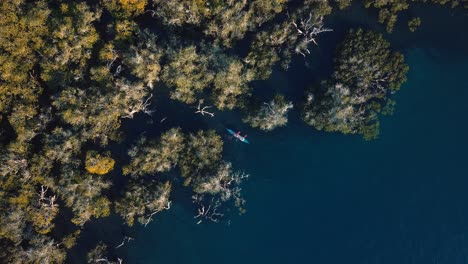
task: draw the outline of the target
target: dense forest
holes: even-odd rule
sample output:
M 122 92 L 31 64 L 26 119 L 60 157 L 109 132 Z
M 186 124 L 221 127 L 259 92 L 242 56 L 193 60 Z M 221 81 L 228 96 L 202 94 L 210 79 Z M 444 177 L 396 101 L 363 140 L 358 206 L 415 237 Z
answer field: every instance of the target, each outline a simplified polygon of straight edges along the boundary
M 67 261 L 67 251 L 74 247 L 78 238 L 88 222 L 117 213 L 128 226 L 139 224 L 146 226 L 162 211 L 170 209 L 173 202 L 171 194 L 175 179 L 180 179 L 192 195 L 194 216 L 196 223 L 224 221 L 227 208 L 234 207 L 242 214 L 246 209 L 240 184 L 250 176 L 223 158 L 223 140 L 216 130 L 186 131 L 179 127 L 161 127 L 159 136 L 151 137 L 143 133 L 129 143 L 121 124 L 135 118 L 150 119 L 159 98 L 182 105 L 205 118 L 214 118 L 217 111 L 238 111 L 243 113 L 243 123 L 266 132 L 287 124 L 289 110 L 300 111 L 303 121 L 319 130 L 361 135 L 368 140 L 378 137 L 380 114 L 391 114 L 395 103 L 391 97 L 405 81 L 408 67 L 402 54 L 394 49 L 381 33 L 351 28 L 336 48 L 333 73 L 319 84 L 311 84 L 300 102 L 293 102 L 280 93 L 265 101 L 254 98 L 252 82 L 269 79 L 275 66 L 287 72 L 293 59 L 311 56 L 311 49 L 320 44 L 320 35 L 333 32 L 324 21 L 335 10 L 349 8 L 351 4 L 360 4 L 375 10 L 376 18 L 391 33 L 398 16 L 414 4 L 438 4 L 451 8 L 468 8 L 468 1 L 460 0 L 365 0 L 355 3 L 350 0 L 304 0 L 300 1 L 284 0 L 103 0 L 97 1 L 33 0 L 6 0 L 0 2 L 0 263 L 63 263 Z M 123 263 L 121 259 L 111 256 L 106 245 L 96 241 L 96 248 L 87 254 L 89 263 Z M 407 20 L 408 30 L 414 31 L 423 21 L 416 16 Z M 115 157 L 112 146 L 126 148 L 125 159 Z M 115 187 L 116 178 L 124 182 L 123 186 Z

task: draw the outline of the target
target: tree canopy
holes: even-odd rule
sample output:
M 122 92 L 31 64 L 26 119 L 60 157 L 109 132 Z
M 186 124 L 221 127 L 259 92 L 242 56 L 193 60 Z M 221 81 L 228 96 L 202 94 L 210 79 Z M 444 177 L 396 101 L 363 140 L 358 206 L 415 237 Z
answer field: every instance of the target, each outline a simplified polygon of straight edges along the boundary
M 292 103 L 285 100 L 284 96 L 278 94 L 269 102 L 264 102 L 261 106 L 256 108 L 249 111 L 244 119 L 244 122 L 249 123 L 252 127 L 256 127 L 266 131 L 270 131 L 277 127 L 284 126 L 288 123 L 287 114 L 293 107 Z
M 408 69 L 406 65 L 402 54 L 390 50 L 388 42 L 378 33 L 359 29 L 350 31 L 342 44 L 338 47 L 335 62 L 335 68 L 331 79 L 322 82 L 320 86 L 306 94 L 307 99 L 302 110 L 303 119 L 309 124 L 320 130 L 337 131 L 347 134 L 361 134 L 367 139 L 377 138 L 379 125 L 378 115 L 390 94 L 397 91 L 405 80 Z
M 136 222 L 146 225 L 178 199 L 171 191 L 181 187 L 192 196 L 196 221 L 221 221 L 231 205 L 238 207 L 241 213 L 246 210 L 241 185 L 248 175 L 223 157 L 223 139 L 210 124 L 181 118 L 179 112 L 190 111 L 203 114 L 203 118 L 218 118 L 217 112 L 242 111 L 245 123 L 265 131 L 287 125 L 289 112 L 300 108 L 304 121 L 317 129 L 362 135 L 368 139 L 377 137 L 380 111 L 389 112 L 395 103 L 389 99 L 405 80 L 408 69 L 401 54 L 392 50 L 389 43 L 379 33 L 352 29 L 337 50 L 333 75 L 305 93 L 306 102 L 292 102 L 273 91 L 265 91 L 269 99 L 256 98 L 256 83 L 269 78 L 275 71 L 290 70 L 292 60 L 308 60 L 323 34 L 333 34 L 325 18 L 336 8 L 346 8 L 352 1 L 282 0 L 111 0 L 89 1 L 41 0 L 7 0 L 0 3 L 0 263 L 66 263 L 67 254 L 89 222 L 116 212 L 128 226 Z M 379 20 L 391 30 L 399 14 L 415 1 L 364 1 L 360 4 L 379 9 Z M 95 240 L 96 248 L 89 253 L 89 263 L 120 263 L 120 259 L 107 256 L 113 250 Z M 194 111 L 195 103 L 211 108 L 209 115 Z M 410 30 L 425 24 L 415 17 L 408 24 Z M 427 2 L 455 5 L 464 1 L 431 0 Z

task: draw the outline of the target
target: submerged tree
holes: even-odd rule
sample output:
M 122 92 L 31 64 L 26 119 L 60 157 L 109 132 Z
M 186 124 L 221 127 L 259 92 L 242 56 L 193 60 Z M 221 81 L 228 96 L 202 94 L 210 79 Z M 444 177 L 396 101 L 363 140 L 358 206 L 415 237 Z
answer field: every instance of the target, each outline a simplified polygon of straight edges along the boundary
M 198 224 L 205 220 L 209 220 L 217 223 L 224 215 L 221 211 L 224 204 L 231 200 L 238 209 L 240 213 L 244 213 L 245 211 L 244 207 L 245 201 L 242 196 L 240 186 L 243 180 L 249 177 L 249 175 L 242 172 L 233 171 L 231 162 L 221 162 L 212 172 L 196 179 L 192 183 L 195 194 L 192 198 L 194 203 L 198 205 L 198 214 L 194 217 L 198 219 Z
M 123 260 L 117 257 L 115 261 L 110 260 L 108 256 L 108 246 L 102 242 L 99 242 L 96 246 L 95 248 L 88 252 L 87 257 L 87 263 L 90 264 L 102 264 L 100 263 L 107 264 L 122 264 Z
M 65 263 L 65 251 L 73 246 L 85 224 L 94 218 L 109 216 L 113 207 L 130 226 L 136 221 L 147 225 L 156 213 L 169 208 L 172 175 L 163 174 L 175 168 L 179 169 L 186 187 L 191 189 L 197 209 L 196 219 L 219 221 L 226 212 L 226 205 L 233 203 L 244 211 L 240 185 L 247 175 L 233 169 L 231 163 L 222 159 L 223 142 L 221 137 L 211 130 L 184 135 L 179 127 L 163 131 L 159 139 L 140 137 L 128 151 L 129 164 L 123 167 L 123 174 L 131 176 L 123 190 L 123 197 L 112 202 L 111 179 L 105 174 L 120 168 L 106 151 L 106 144 L 114 150 L 123 148 L 124 132 L 120 124 L 140 121 L 130 119 L 152 114 L 157 101 L 173 99 L 196 107 L 195 114 L 213 117 L 216 110 L 246 109 L 246 102 L 254 101 L 251 82 L 269 78 L 275 65 L 279 63 L 286 70 L 294 56 L 308 56 L 322 33 L 329 31 L 323 18 L 331 12 L 331 1 L 245 0 L 111 0 L 89 1 L 39 0 L 10 0 L 0 2 L 0 263 Z M 353 32 L 339 49 L 333 76 L 318 89 L 308 92 L 303 114 L 305 121 L 319 129 L 364 134 L 366 138 L 374 137 L 378 123 L 377 115 L 385 102 L 384 112 L 391 112 L 393 103 L 385 103 L 388 94 L 394 92 L 403 81 L 406 69 L 401 55 L 389 51 L 388 44 L 377 34 Z M 244 118 L 247 123 L 264 130 L 270 130 L 286 124 L 288 112 L 293 104 L 278 96 L 269 102 L 260 104 Z M 408 1 L 379 1 L 365 3 L 382 9 L 381 20 L 387 23 L 395 20 L 395 14 L 404 9 Z M 100 244 L 90 256 L 90 263 L 122 263 L 120 259 L 106 257 L 106 248 Z M 53 230 L 61 223 L 70 221 L 77 226 L 73 231 L 63 233 Z M 347 6 L 351 0 L 337 1 L 339 7 Z M 170 99 L 164 93 L 166 85 L 170 90 Z M 438 3 L 459 1 L 431 0 Z
M 184 136 L 180 128 L 172 128 L 163 134 L 158 141 L 153 140 L 149 142 L 145 137 L 141 137 L 137 142 L 128 152 L 131 159 L 131 163 L 123 168 L 123 174 L 135 177 L 151 174 L 166 172 L 172 169 L 178 162 L 181 154 L 184 148 Z
M 279 61 L 284 69 L 288 69 L 291 59 L 294 54 L 299 54 L 305 57 L 310 54 L 310 44 L 318 45 L 318 36 L 322 33 L 332 31 L 324 26 L 323 20 L 325 16 L 331 13 L 331 6 L 325 1 L 306 0 L 299 3 L 295 9 L 287 12 L 286 19 L 280 23 L 276 23 L 266 27 L 256 34 L 250 50 L 245 60 L 250 67 L 256 79 L 266 79 L 270 76 L 272 67 Z
M 213 130 L 205 131 L 200 130 L 197 134 L 188 134 L 185 151 L 181 158 L 180 163 L 181 173 L 186 179 L 185 185 L 189 185 L 193 179 L 195 180 L 210 172 L 213 168 L 217 166 L 222 157 L 223 143 L 220 136 L 216 134 Z
M 383 0 L 363 0 L 364 4 L 366 8 L 372 7 L 379 10 L 378 14 L 378 18 L 379 22 L 385 25 L 388 32 L 392 32 L 395 24 L 398 19 L 398 15 L 402 12 L 410 8 L 410 4 L 421 3 L 426 3 L 428 2 L 432 4 L 447 5 L 453 8 L 460 6 L 468 9 L 468 3 L 464 0 L 412 0 L 414 1 L 404 0 L 393 1 Z M 420 23 L 414 19 L 413 19 L 408 22 L 411 24 L 410 29 L 415 29 L 415 26 Z
M 219 196 L 222 202 L 233 200 L 237 207 L 239 207 L 241 211 L 243 210 L 242 206 L 243 206 L 245 202 L 241 195 L 241 190 L 240 185 L 244 179 L 248 178 L 249 175 L 239 171 L 233 171 L 231 162 L 221 162 L 218 166 L 214 172 L 205 176 L 197 181 L 194 185 L 194 191 L 199 194 L 208 194 L 214 196 Z
M 137 219 L 139 223 L 145 226 L 151 222 L 154 215 L 164 210 L 170 209 L 171 202 L 169 198 L 171 190 L 171 183 L 168 181 L 164 183 L 159 183 L 153 182 L 149 184 L 147 183 L 131 183 L 125 193 L 125 197 L 122 199 L 116 202 L 115 207 L 117 214 L 118 212 L 130 227 L 134 224 L 135 219 Z
M 177 27 L 186 26 L 193 26 L 199 28 L 206 36 L 215 38 L 217 42 L 225 46 L 230 47 L 238 40 L 242 39 L 248 31 L 254 31 L 265 23 L 273 19 L 275 15 L 285 10 L 287 2 L 286 0 L 278 0 L 270 1 L 260 0 L 246 1 L 248 0 L 232 1 L 198 0 L 197 1 L 185 0 L 151 0 L 154 10 L 151 10 L 152 15 L 162 20 L 164 24 Z
M 417 30 L 417 29 L 421 24 L 421 19 L 419 17 L 415 17 L 408 21 L 408 26 L 409 30 L 413 32 Z
M 120 126 L 122 118 L 133 118 L 135 114 L 142 112 L 148 114 L 152 112 L 149 108 L 151 96 L 147 87 L 140 83 L 133 83 L 125 80 L 115 82 L 114 87 L 104 88 L 92 87 L 86 90 L 71 87 L 63 90 L 55 99 L 53 104 L 60 112 L 63 121 L 81 130 L 82 136 L 88 139 L 100 140 L 101 144 L 106 145 L 111 140 L 117 140 L 119 136 L 118 130 Z
M 243 206 L 245 202 L 241 195 L 240 183 L 249 176 L 245 173 L 233 171 L 231 163 L 222 161 L 222 157 L 223 143 L 221 139 L 213 130 L 209 131 L 200 131 L 196 134 L 190 134 L 187 138 L 187 142 L 186 149 L 181 159 L 180 165 L 182 176 L 186 177 L 184 185 L 192 187 L 194 192 L 193 201 L 198 207 L 198 215 L 194 218 L 199 218 L 199 223 L 203 220 L 209 220 L 217 222 L 225 215 L 222 213 L 223 207 L 227 202 L 233 201 L 240 211 L 244 211 Z
M 110 187 L 110 182 L 103 179 L 103 177 L 99 175 L 82 174 L 73 169 L 66 166 L 62 168 L 62 178 L 59 182 L 60 186 L 57 191 L 60 196 L 64 201 L 67 206 L 71 208 L 74 213 L 74 217 L 71 221 L 78 226 L 82 226 L 93 217 L 98 218 L 108 216 L 110 213 L 110 201 L 104 196 L 102 192 Z
M 390 45 L 380 34 L 358 30 L 351 30 L 345 40 L 338 48 L 335 63 L 335 70 L 330 80 L 322 82 L 320 88 L 307 93 L 307 99 L 303 108 L 303 119 L 309 124 L 320 130 L 337 131 L 344 133 L 361 134 L 368 140 L 378 136 L 378 114 L 390 94 L 396 92 L 402 83 L 406 80 L 405 76 L 408 70 L 402 54 L 390 50 Z
M 258 106 L 242 120 L 254 127 L 267 131 L 273 130 L 274 128 L 286 125 L 287 121 L 287 114 L 289 110 L 293 108 L 292 102 L 289 102 L 284 99 L 284 96 L 278 94 L 268 103 L 264 102 L 262 105 Z
M 247 83 L 249 81 L 243 65 L 240 61 L 233 60 L 226 69 L 221 71 L 216 74 L 214 81 L 214 90 L 213 95 L 216 107 L 219 109 L 232 109 L 235 107 L 240 96 L 246 95 L 249 89 Z
M 58 243 L 52 239 L 46 236 L 34 236 L 29 242 L 29 244 L 27 248 L 23 250 L 17 255 L 13 256 L 14 261 L 11 263 L 62 263 L 65 261 L 66 253 L 64 249 L 59 247 Z

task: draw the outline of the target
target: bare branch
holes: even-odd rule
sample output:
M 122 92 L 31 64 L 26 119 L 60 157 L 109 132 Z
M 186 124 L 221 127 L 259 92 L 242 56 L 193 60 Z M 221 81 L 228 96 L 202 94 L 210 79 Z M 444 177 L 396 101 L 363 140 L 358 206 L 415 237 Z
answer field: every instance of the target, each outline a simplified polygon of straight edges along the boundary
M 323 27 L 323 16 L 314 16 L 313 12 L 309 12 L 308 18 L 299 18 L 298 24 L 294 20 L 290 22 L 296 30 L 298 35 L 302 38 L 299 43 L 295 49 L 295 52 L 305 57 L 307 54 L 311 54 L 307 47 L 309 43 L 313 42 L 316 45 L 318 45 L 316 38 L 320 33 L 334 31 L 331 29 Z
M 213 107 L 211 106 L 207 106 L 201 107 L 201 106 L 203 102 L 201 99 L 198 104 L 197 111 L 194 113 L 199 113 L 204 116 L 206 114 L 212 116 L 210 117 L 214 117 L 214 113 L 206 111 L 206 109 Z
M 139 103 L 135 105 L 129 106 L 132 108 L 128 110 L 125 110 L 126 115 L 122 116 L 122 118 L 133 118 L 134 114 L 138 113 L 139 112 L 143 112 L 146 114 L 151 115 L 154 111 L 148 109 L 148 108 L 151 104 L 150 100 L 153 96 L 153 94 L 150 94 L 150 95 L 144 102 L 142 101 Z
M 159 208 L 153 212 L 146 216 L 146 222 L 144 223 L 144 227 L 145 227 L 153 220 L 153 216 L 158 213 L 164 210 L 166 210 L 170 209 L 172 201 L 168 201 L 166 205 L 164 207 L 160 208 Z
M 54 208 L 59 206 L 55 203 L 56 201 L 56 197 L 55 195 L 53 196 L 46 197 L 46 194 L 49 188 L 47 186 L 41 185 L 41 190 L 39 194 L 39 198 L 38 203 L 39 203 L 41 207 L 45 207 Z
M 154 10 L 148 10 L 143 13 L 145 13 L 150 12 L 152 17 L 155 17 L 156 13 L 156 11 Z
M 133 240 L 134 240 L 134 239 L 130 237 L 124 236 L 124 238 L 121 243 L 122 244 L 120 244 L 114 248 L 117 249 L 123 246 L 127 243 L 128 243 Z
M 276 112 L 274 111 L 269 103 L 264 102 L 265 106 L 266 104 L 267 106 L 272 113 L 273 114 Z
M 199 218 L 197 224 L 199 224 L 203 222 L 203 220 L 208 220 L 216 223 L 225 215 L 217 211 L 219 208 L 220 204 L 219 200 L 218 200 L 213 197 L 208 205 L 205 205 L 204 197 L 205 196 L 196 194 L 192 196 L 194 203 L 198 204 L 199 208 L 198 209 L 198 214 L 193 217 L 195 218 Z
M 108 62 L 106 66 L 109 70 L 112 67 L 113 63 L 117 60 L 118 56 L 118 55 L 116 50 L 112 49 L 111 51 L 112 57 L 113 58 L 109 61 Z
M 114 76 L 114 77 L 119 75 L 123 69 L 122 65 L 119 65 L 116 69 L 116 70 L 113 76 Z

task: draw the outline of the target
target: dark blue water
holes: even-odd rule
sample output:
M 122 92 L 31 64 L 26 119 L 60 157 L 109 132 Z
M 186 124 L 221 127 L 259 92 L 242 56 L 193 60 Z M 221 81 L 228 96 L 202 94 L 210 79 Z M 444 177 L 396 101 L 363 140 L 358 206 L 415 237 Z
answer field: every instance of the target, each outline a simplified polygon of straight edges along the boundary
M 193 217 L 195 209 L 187 204 L 175 202 L 172 209 L 162 213 L 146 228 L 137 227 L 131 231 L 135 241 L 118 251 L 127 263 L 193 263 L 214 264 L 262 263 L 375 264 L 437 263 L 441 264 L 468 263 L 468 102 L 468 17 L 463 12 L 439 8 L 418 8 L 409 11 L 422 17 L 423 24 L 418 32 L 410 34 L 403 24 L 397 26 L 394 34 L 388 36 L 394 46 L 404 53 L 410 68 L 407 82 L 396 96 L 397 106 L 394 116 L 382 118 L 380 138 L 369 143 L 358 137 L 317 131 L 303 123 L 296 112 L 291 113 L 288 126 L 269 133 L 246 129 L 253 144 L 247 145 L 225 140 L 225 156 L 237 168 L 247 171 L 252 177 L 244 184 L 244 193 L 247 200 L 247 214 L 240 216 L 232 213 L 230 224 L 197 224 Z M 297 60 L 289 73 L 276 71 L 271 80 L 258 85 L 266 91 L 282 91 L 293 101 L 299 100 L 303 90 L 313 82 L 325 77 L 331 69 L 331 57 L 335 46 L 349 27 L 358 26 L 380 30 L 374 12 L 355 8 L 336 15 L 327 22 L 335 28 L 335 32 L 323 36 L 306 68 L 303 60 Z M 209 120 L 195 119 L 203 126 L 219 129 L 226 123 L 242 127 L 239 115 L 228 113 Z M 120 233 L 119 227 L 106 231 L 110 234 Z

